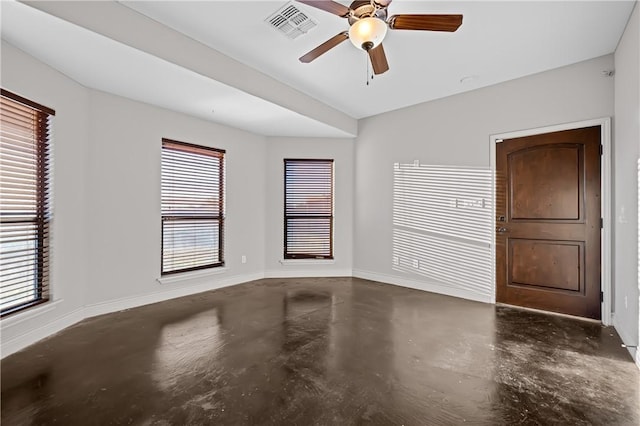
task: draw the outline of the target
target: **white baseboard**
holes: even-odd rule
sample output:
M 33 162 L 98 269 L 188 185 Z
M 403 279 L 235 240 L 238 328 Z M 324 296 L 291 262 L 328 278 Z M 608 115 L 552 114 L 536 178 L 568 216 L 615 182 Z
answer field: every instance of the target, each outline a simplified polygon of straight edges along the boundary
M 264 277 L 267 278 L 291 278 L 314 277 L 349 277 L 353 276 L 352 270 L 348 269 L 340 270 L 342 269 L 291 269 L 291 267 L 287 267 L 287 269 L 277 270 L 270 270 L 266 271 Z
M 176 298 L 213 290 L 239 284 L 264 278 L 263 273 L 255 273 L 253 274 L 237 275 L 213 281 L 209 280 L 203 283 L 192 285 L 180 285 L 171 289 L 113 300 L 85 306 L 85 318 L 87 318 L 137 307 L 160 302 Z
M 61 331 L 66 328 L 77 323 L 85 318 L 83 308 L 79 308 L 57 319 L 46 323 L 42 326 L 9 340 L 2 340 L 0 347 L 1 358 L 3 358 L 21 350 L 43 339 Z
M 628 335 L 626 329 L 619 323 L 618 316 L 614 314 L 612 318 L 612 321 L 613 325 L 621 339 L 622 339 L 623 343 L 631 345 L 633 341 L 630 335 Z
M 486 303 L 493 303 L 491 296 L 480 295 L 463 289 L 454 288 L 431 282 L 419 281 L 394 276 L 356 269 L 352 271 L 354 277 L 390 284 L 435 293 L 461 298 Z
M 133 308 L 198 293 L 239 284 L 264 278 L 264 274 L 259 273 L 227 277 L 213 281 L 209 280 L 205 283 L 187 286 L 182 285 L 169 290 L 165 290 L 152 293 L 113 300 L 85 306 L 48 323 L 41 327 L 30 331 L 11 340 L 2 340 L 0 344 L 0 353 L 3 358 L 23 349 L 86 318 Z
M 632 338 L 627 332 L 625 328 L 621 325 L 617 319 L 618 317 L 614 314 L 612 317 L 612 321 L 613 325 L 621 339 L 625 345 L 636 345 L 637 340 Z M 635 363 L 640 369 L 640 351 L 636 348 L 626 347 Z

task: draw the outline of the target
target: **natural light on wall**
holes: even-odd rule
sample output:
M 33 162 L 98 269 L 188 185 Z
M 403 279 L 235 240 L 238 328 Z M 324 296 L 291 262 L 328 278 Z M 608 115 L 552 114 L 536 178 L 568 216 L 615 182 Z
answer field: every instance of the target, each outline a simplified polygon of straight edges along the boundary
M 492 284 L 493 264 L 491 258 L 491 242 L 493 229 L 491 188 L 492 182 L 490 169 L 452 166 L 420 165 L 417 161 L 411 164 L 395 163 L 394 168 L 393 235 L 393 270 L 424 277 L 432 283 L 472 293 L 480 298 L 488 300 L 492 297 Z

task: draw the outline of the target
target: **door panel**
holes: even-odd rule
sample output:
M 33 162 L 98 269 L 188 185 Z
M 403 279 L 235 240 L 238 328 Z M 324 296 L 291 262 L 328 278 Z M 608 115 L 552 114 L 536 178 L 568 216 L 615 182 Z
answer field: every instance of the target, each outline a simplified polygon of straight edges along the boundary
M 580 272 L 584 270 L 583 249 L 583 242 L 577 242 L 539 240 L 509 239 L 510 249 L 510 256 L 512 263 L 510 281 L 511 285 L 529 286 L 568 291 L 579 292 L 585 288 Z
M 600 320 L 600 126 L 504 140 L 496 146 L 496 277 L 497 285 L 496 298 L 499 302 L 592 318 Z
M 511 220 L 523 219 L 578 220 L 580 217 L 582 188 L 579 184 L 581 172 L 582 145 L 575 144 L 566 146 L 557 146 L 551 145 L 537 146 L 508 154 L 509 174 L 509 180 L 511 184 L 511 200 L 509 212 Z M 535 169 L 531 168 L 530 164 L 538 165 Z

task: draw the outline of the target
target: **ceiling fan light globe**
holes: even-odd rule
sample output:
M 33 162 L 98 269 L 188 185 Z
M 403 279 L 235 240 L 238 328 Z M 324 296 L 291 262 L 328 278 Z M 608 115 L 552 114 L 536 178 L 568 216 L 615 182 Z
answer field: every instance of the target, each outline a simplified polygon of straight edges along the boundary
M 387 23 L 380 19 L 373 17 L 367 17 L 357 21 L 349 28 L 349 39 L 355 47 L 364 50 L 370 50 L 381 44 L 387 32 Z

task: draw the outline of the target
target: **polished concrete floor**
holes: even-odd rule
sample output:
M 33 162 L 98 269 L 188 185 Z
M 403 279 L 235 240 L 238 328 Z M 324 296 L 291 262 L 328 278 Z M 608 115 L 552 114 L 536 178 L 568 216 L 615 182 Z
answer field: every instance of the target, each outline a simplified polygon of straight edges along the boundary
M 500 425 L 640 425 L 640 373 L 613 329 L 589 322 L 472 302 L 358 279 L 340 278 L 332 279 L 269 279 L 245 284 L 85 320 L 48 339 L 2 360 L 2 425 L 244 425 L 355 425 L 450 425 L 473 424 Z

